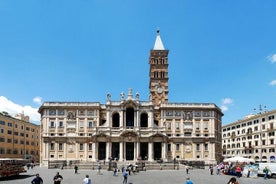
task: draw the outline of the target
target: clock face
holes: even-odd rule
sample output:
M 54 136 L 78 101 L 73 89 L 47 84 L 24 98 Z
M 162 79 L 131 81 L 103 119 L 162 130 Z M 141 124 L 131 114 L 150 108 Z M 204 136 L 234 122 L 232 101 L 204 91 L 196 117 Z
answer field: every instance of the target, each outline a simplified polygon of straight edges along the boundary
M 163 91 L 163 89 L 160 85 L 157 89 L 158 94 L 159 93 L 162 93 Z

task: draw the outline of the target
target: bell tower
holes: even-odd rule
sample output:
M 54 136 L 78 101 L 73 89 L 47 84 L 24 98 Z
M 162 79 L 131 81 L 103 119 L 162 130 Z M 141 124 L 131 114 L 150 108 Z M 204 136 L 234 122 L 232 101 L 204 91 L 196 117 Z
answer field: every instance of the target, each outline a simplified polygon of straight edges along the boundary
M 154 47 L 150 52 L 149 62 L 150 68 L 149 74 L 150 80 L 149 85 L 150 95 L 150 99 L 148 99 L 154 103 L 154 105 L 158 106 L 162 103 L 168 103 L 168 92 L 169 94 L 168 85 L 168 79 L 169 81 L 168 74 L 168 56 L 169 50 L 166 50 L 163 45 L 160 35 L 160 31 L 158 29 L 157 31 L 156 38 Z

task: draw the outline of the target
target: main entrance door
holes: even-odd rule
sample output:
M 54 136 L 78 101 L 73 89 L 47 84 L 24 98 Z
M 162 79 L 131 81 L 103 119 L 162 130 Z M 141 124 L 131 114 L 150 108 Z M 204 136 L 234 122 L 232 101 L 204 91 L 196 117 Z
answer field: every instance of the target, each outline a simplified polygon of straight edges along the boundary
M 148 158 L 148 143 L 146 142 L 141 142 L 140 145 L 140 155 L 142 160 L 147 160 Z
M 162 157 L 161 151 L 162 152 L 161 142 L 155 142 L 154 145 L 154 160 L 160 160 Z
M 106 155 L 106 143 L 104 142 L 99 142 L 98 145 L 98 160 L 105 160 L 106 158 L 105 159 Z
M 126 160 L 134 160 L 134 143 L 132 142 L 128 143 L 126 143 Z
M 112 152 L 111 156 L 113 159 L 117 158 L 115 159 L 119 159 L 119 148 L 120 146 L 118 142 L 112 142 Z

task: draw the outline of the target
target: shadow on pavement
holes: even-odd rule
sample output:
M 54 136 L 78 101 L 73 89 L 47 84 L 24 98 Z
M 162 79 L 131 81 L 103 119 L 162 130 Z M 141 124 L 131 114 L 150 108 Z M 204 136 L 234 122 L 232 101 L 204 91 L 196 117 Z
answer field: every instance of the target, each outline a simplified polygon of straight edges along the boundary
M 15 175 L 15 176 L 1 177 L 0 180 L 1 181 L 16 180 L 24 179 L 27 178 L 35 176 L 36 175 Z

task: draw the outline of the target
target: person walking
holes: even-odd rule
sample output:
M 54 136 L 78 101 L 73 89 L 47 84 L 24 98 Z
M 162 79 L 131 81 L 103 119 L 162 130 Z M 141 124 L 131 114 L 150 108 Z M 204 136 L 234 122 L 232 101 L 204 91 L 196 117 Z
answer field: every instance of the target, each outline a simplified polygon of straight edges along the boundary
M 186 165 L 186 174 L 189 174 L 189 169 L 190 169 L 188 165 Z
M 43 184 L 43 180 L 39 175 L 38 173 L 37 173 L 35 178 L 31 181 L 31 184 Z
M 60 172 L 57 172 L 53 179 L 54 180 L 54 184 L 61 184 L 61 182 L 63 179 L 63 177 L 58 173 Z
M 123 175 L 124 181 L 123 179 L 123 184 L 127 184 L 128 174 L 125 170 L 124 172 Z
M 268 179 L 268 174 L 270 171 L 268 167 L 266 166 L 264 170 L 263 169 L 264 174 L 264 178 L 265 180 Z
M 118 170 L 116 166 L 114 166 L 113 169 L 113 176 L 117 176 L 117 170 Z
M 213 175 L 213 167 L 214 166 L 210 165 L 209 170 L 210 170 L 210 174 Z
M 184 184 L 193 184 L 193 182 L 189 177 L 187 178 L 186 179 L 186 183 Z
M 74 167 L 75 174 L 78 174 L 78 166 L 76 164 Z
M 89 175 L 85 175 L 87 176 L 83 179 L 83 184 L 91 184 L 91 178 L 90 180 Z
M 102 174 L 101 173 L 101 167 L 102 169 L 100 162 L 98 165 L 98 175 Z

